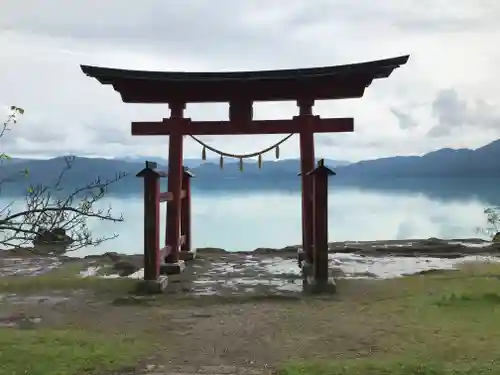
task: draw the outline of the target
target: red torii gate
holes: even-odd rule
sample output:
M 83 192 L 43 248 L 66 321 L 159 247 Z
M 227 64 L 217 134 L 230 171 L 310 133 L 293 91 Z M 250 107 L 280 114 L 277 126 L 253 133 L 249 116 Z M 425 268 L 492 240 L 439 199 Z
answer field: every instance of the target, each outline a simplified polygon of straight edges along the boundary
M 165 263 L 175 266 L 180 264 L 179 255 L 181 243 L 181 220 L 183 139 L 184 135 L 217 135 L 298 133 L 300 137 L 300 148 L 302 191 L 302 245 L 306 262 L 313 263 L 313 215 L 313 177 L 308 173 L 315 169 L 314 133 L 339 132 L 350 132 L 354 131 L 352 118 L 320 118 L 311 111 L 316 100 L 360 98 L 374 79 L 388 77 L 394 70 L 407 62 L 408 56 L 347 65 L 289 70 L 209 73 L 181 72 L 163 72 L 126 70 L 80 65 L 86 75 L 97 79 L 101 84 L 112 85 L 125 103 L 169 103 L 170 117 L 158 122 L 132 122 L 132 135 L 141 136 L 169 135 L 168 180 L 168 193 L 171 197 L 167 204 L 166 244 L 170 249 Z M 295 100 L 299 108 L 299 114 L 291 119 L 271 120 L 253 120 L 253 103 L 257 101 L 286 101 Z M 183 116 L 187 103 L 204 103 L 209 102 L 229 102 L 229 121 L 194 121 Z

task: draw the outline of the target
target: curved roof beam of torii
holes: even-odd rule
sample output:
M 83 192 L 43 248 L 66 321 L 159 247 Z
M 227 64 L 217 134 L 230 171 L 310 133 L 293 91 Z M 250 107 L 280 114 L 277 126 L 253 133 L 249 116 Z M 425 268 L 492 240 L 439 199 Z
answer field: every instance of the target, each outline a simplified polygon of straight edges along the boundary
M 275 101 L 307 99 L 337 99 L 362 97 L 365 89 L 375 79 L 388 77 L 394 70 L 407 62 L 409 55 L 387 59 L 346 65 L 315 68 L 257 71 L 229 72 L 168 72 L 127 70 L 81 65 L 81 69 L 87 76 L 97 79 L 101 84 L 112 85 L 121 96 L 123 101 L 130 103 L 175 103 L 228 102 L 235 100 L 262 101 Z

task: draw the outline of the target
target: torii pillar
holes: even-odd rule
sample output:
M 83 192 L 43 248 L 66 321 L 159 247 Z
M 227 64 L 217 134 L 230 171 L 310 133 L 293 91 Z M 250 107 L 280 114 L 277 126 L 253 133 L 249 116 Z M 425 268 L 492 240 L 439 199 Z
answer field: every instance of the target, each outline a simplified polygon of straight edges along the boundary
M 306 173 L 314 169 L 315 162 L 314 143 L 314 123 L 316 118 L 312 113 L 312 109 L 314 104 L 314 100 L 308 99 L 302 99 L 297 101 L 299 109 L 299 116 L 295 116 L 295 120 L 299 122 L 300 126 L 300 131 L 299 135 L 300 139 L 301 178 L 302 188 L 301 204 L 302 208 L 302 249 L 305 255 L 305 258 L 308 263 L 313 263 L 313 178 Z
M 181 246 L 181 218 L 182 196 L 182 183 L 184 170 L 182 165 L 183 155 L 183 135 L 181 122 L 184 118 L 184 110 L 187 105 L 183 102 L 174 102 L 169 104 L 170 112 L 170 121 L 179 121 L 178 126 L 174 126 L 172 131 L 169 135 L 168 181 L 168 191 L 172 193 L 172 200 L 167 203 L 166 220 L 165 245 L 171 246 L 171 250 L 165 260 L 164 269 L 167 274 L 173 273 L 178 275 L 184 268 L 184 261 L 179 259 L 179 254 Z

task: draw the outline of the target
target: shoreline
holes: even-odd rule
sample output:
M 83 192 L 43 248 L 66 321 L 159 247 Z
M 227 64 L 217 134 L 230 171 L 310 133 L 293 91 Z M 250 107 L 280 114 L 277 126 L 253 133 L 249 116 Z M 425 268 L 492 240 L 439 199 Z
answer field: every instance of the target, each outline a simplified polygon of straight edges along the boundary
M 329 242 L 328 253 L 353 254 L 372 257 L 383 256 L 415 257 L 458 258 L 473 255 L 491 255 L 500 254 L 500 243 L 495 243 L 478 238 L 465 238 L 449 239 L 430 238 L 426 239 L 385 240 L 363 241 L 345 241 Z M 302 247 L 301 245 L 291 245 L 280 248 L 273 248 L 261 247 L 246 251 L 233 251 L 216 247 L 199 247 L 195 249 L 197 254 L 220 255 L 278 255 L 284 258 L 294 258 Z M 35 247 L 23 247 L 23 248 L 0 250 L 0 258 L 19 257 L 54 257 L 61 260 L 86 259 L 93 259 L 103 257 L 108 252 L 77 256 L 72 255 L 71 252 L 61 255 L 38 252 Z M 142 257 L 142 252 L 126 253 L 119 251 L 112 251 L 125 258 L 133 258 Z
M 241 251 L 237 252 L 216 248 L 198 248 L 195 260 L 179 275 L 169 275 L 168 280 L 168 294 L 172 293 L 187 296 L 233 296 L 266 295 L 287 296 L 300 294 L 303 288 L 303 276 L 297 262 L 299 246 L 290 246 L 280 249 L 261 248 L 253 251 Z M 397 241 L 366 241 L 334 242 L 330 243 L 330 253 L 328 257 L 330 275 L 340 282 L 344 280 L 365 279 L 368 283 L 377 280 L 390 279 L 431 272 L 456 270 L 459 264 L 474 262 L 496 263 L 500 261 L 500 245 L 477 239 L 439 240 L 441 239 L 428 239 Z M 69 255 L 38 255 L 29 249 L 0 252 L 0 276 L 36 276 L 49 275 L 51 271 L 60 272 L 70 272 L 74 276 L 84 279 L 88 277 L 141 279 L 144 275 L 144 254 L 125 254 L 115 253 L 119 259 L 112 261 L 107 254 L 96 254 L 79 257 Z

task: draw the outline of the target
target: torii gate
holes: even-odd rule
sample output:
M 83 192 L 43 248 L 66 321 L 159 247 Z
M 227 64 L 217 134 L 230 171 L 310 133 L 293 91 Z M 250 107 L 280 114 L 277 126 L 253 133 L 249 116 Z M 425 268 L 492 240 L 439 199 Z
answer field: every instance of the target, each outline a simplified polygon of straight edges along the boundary
M 181 210 L 183 165 L 183 136 L 188 135 L 237 135 L 295 133 L 300 134 L 300 148 L 302 191 L 302 247 L 306 262 L 312 263 L 314 259 L 313 242 L 313 177 L 309 174 L 315 167 L 314 133 L 353 132 L 353 118 L 320 118 L 311 111 L 316 100 L 360 98 L 374 79 L 385 78 L 410 59 L 408 55 L 382 60 L 338 66 L 287 70 L 209 73 L 141 71 L 115 69 L 81 65 L 81 69 L 86 75 L 97 79 L 101 84 L 112 85 L 125 103 L 145 103 L 168 104 L 171 116 L 158 122 L 132 122 L 131 134 L 135 136 L 169 136 L 168 175 L 168 191 L 172 197 L 167 206 L 166 244 L 171 250 L 166 259 L 167 264 L 178 265 L 181 242 Z M 299 108 L 299 114 L 291 119 L 269 120 L 253 120 L 253 103 L 258 101 L 295 101 Z M 183 116 L 187 103 L 205 103 L 210 102 L 229 102 L 229 121 L 194 121 Z

